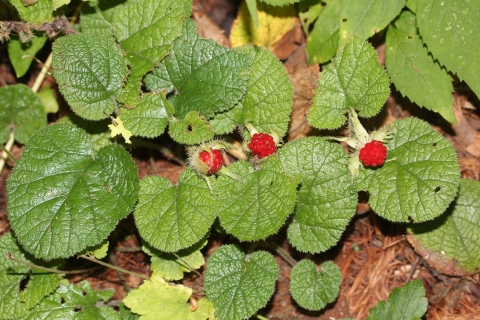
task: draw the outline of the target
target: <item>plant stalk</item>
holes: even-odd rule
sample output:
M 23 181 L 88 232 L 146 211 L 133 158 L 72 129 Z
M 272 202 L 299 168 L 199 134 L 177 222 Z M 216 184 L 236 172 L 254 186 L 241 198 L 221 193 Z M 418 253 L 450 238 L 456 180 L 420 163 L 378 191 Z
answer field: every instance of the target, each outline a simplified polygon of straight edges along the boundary
M 3 170 L 4 166 L 5 166 L 7 157 L 9 157 L 16 162 L 15 160 L 16 160 L 11 153 L 11 150 L 13 146 L 15 140 L 13 131 L 12 131 L 6 144 L 0 148 L 3 150 L 2 154 L 0 158 L 0 175 Z
M 277 244 L 273 242 L 269 241 L 265 241 L 265 245 L 266 244 L 269 246 L 288 263 L 293 267 L 294 266 L 297 264 L 297 261 L 294 259 L 284 250 Z
M 121 272 L 126 273 L 139 278 L 146 280 L 150 280 L 150 278 L 144 275 L 140 274 L 130 271 L 124 269 L 107 263 L 96 259 L 96 258 L 86 255 L 79 255 L 79 257 L 99 264 Z
M 33 263 L 15 258 L 9 251 L 6 255 L 7 259 L 33 268 L 42 270 L 58 274 L 80 274 L 88 272 L 95 269 L 98 269 L 98 267 L 91 268 L 87 269 L 77 270 L 67 271 L 54 269 L 40 266 Z

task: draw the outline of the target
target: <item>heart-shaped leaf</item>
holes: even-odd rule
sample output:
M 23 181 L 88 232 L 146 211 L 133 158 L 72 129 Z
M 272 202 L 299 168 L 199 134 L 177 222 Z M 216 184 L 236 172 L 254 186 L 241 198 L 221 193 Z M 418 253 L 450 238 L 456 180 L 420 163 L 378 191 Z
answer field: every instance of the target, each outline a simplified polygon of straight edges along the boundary
M 341 281 L 341 272 L 338 266 L 334 263 L 330 261 L 324 262 L 318 272 L 314 262 L 310 260 L 302 260 L 293 267 L 291 274 L 290 291 L 295 301 L 304 308 L 310 310 L 320 310 L 324 308 L 326 304 L 334 301 L 339 294 Z
M 174 252 L 192 245 L 199 241 L 208 231 L 216 216 L 214 211 L 215 199 L 205 181 L 193 169 L 187 168 L 182 173 L 176 186 L 172 185 L 168 179 L 157 176 L 149 176 L 142 180 L 140 184 L 139 200 L 134 213 L 136 225 L 142 238 L 154 247 L 166 252 Z
M 228 167 L 231 172 L 240 177 L 242 181 L 237 181 L 225 175 L 221 175 L 213 185 L 214 191 L 217 196 L 217 212 L 222 226 L 227 232 L 232 234 L 242 241 L 252 241 L 262 239 L 277 232 L 284 223 L 287 217 L 293 210 L 295 203 L 297 181 L 284 173 L 278 160 L 273 157 L 256 170 L 247 161 L 238 161 Z
M 114 228 L 120 219 L 124 218 L 132 209 L 137 199 L 138 189 L 137 169 L 130 156 L 121 146 L 112 144 L 104 147 L 94 156 L 90 139 L 84 131 L 72 125 L 61 124 L 47 127 L 37 132 L 25 146 L 22 156 L 14 168 L 7 182 L 8 214 L 11 226 L 23 247 L 37 257 L 48 259 L 68 257 L 88 247 L 102 242 Z
M 208 299 L 213 302 L 216 310 L 216 315 L 219 320 L 237 320 L 249 318 L 259 309 L 265 305 L 274 292 L 275 287 L 275 283 L 278 277 L 278 267 L 272 255 L 264 251 L 258 251 L 246 256 L 239 248 L 233 245 L 224 245 L 215 251 L 207 262 L 207 270 L 204 276 L 204 286 Z

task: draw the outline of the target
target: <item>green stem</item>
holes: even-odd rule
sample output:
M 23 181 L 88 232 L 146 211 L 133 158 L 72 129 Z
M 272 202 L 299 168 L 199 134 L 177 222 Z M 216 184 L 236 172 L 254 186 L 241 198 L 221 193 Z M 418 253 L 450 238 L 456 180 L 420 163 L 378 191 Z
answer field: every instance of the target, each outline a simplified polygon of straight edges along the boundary
M 80 274 L 88 272 L 95 269 L 98 269 L 98 267 L 87 269 L 68 271 L 59 270 L 45 267 L 44 267 L 31 263 L 27 261 L 21 260 L 14 257 L 13 256 L 9 251 L 6 255 L 7 259 L 33 268 L 59 274 Z
M 254 317 L 258 318 L 256 319 L 265 320 L 269 320 L 269 319 L 265 317 L 258 314 L 255 314 Z
M 150 280 L 150 278 L 144 275 L 140 274 L 130 271 L 124 269 L 104 262 L 96 259 L 96 258 L 90 256 L 84 255 L 79 255 L 79 257 L 91 261 L 118 271 L 132 275 L 145 280 Z
M 294 259 L 284 250 L 277 244 L 273 242 L 269 241 L 265 241 L 265 245 L 266 244 L 269 246 L 288 263 L 293 267 L 294 266 L 297 264 L 297 261 Z
M 133 145 L 147 148 L 151 149 L 156 150 L 162 153 L 167 159 L 171 159 L 175 161 L 183 166 L 185 166 L 185 162 L 177 157 L 174 153 L 174 152 L 169 149 L 156 144 L 151 142 L 136 138 L 131 137 L 131 140 Z
M 13 146 L 14 142 L 14 135 L 13 130 L 10 134 L 9 139 L 5 145 L 0 148 L 4 151 L 2 154 L 0 158 L 0 173 L 2 172 L 6 162 L 7 157 L 11 156 L 14 160 L 15 158 L 11 154 L 10 152 Z
M 186 261 L 177 254 L 174 252 L 172 252 L 173 255 L 182 262 L 189 268 L 191 272 L 194 272 L 201 277 L 203 277 L 203 275 L 195 269 L 190 266 Z

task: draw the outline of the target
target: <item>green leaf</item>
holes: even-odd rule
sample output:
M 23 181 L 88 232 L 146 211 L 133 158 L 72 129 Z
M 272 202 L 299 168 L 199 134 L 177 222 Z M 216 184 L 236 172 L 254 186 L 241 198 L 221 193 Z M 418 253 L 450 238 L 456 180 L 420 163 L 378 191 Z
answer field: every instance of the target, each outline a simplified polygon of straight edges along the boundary
M 354 37 L 337 53 L 337 57 L 325 68 L 319 80 L 319 84 L 308 118 L 309 124 L 317 128 L 334 129 L 339 127 L 345 123 L 346 119 L 344 114 L 349 108 L 353 107 L 359 111 L 359 116 L 367 118 L 375 115 L 380 111 L 390 92 L 390 80 L 384 69 L 379 64 L 376 52 L 370 44 L 360 38 Z
M 357 192 L 351 180 L 348 170 L 348 159 L 346 153 L 340 145 L 315 137 L 290 141 L 278 151 L 278 156 L 288 174 L 292 176 L 300 175 L 302 179 L 297 195 L 298 199 L 295 210 L 295 219 L 288 229 L 288 239 L 299 251 L 316 253 L 325 251 L 336 244 L 356 211 L 357 201 Z
M 20 247 L 11 232 L 0 237 L 0 319 L 11 319 L 15 316 L 21 316 L 28 313 L 26 306 L 20 299 L 19 294 L 19 285 L 21 280 L 26 277 L 29 267 L 10 260 L 6 258 L 7 252 L 10 252 L 16 259 L 27 260 L 24 252 Z
M 19 286 L 20 281 L 22 280 L 23 276 L 11 276 L 4 271 L 0 273 L 0 315 L 2 319 L 13 319 L 16 317 L 28 314 L 26 307 L 20 300 L 18 296 Z
M 0 238 L 0 319 L 7 319 L 16 318 L 28 313 L 27 309 L 30 309 L 40 302 L 45 296 L 55 291 L 59 284 L 62 276 L 54 273 L 50 273 L 37 269 L 30 271 L 30 267 L 24 265 L 5 258 L 8 251 L 15 258 L 48 268 L 55 268 L 59 265 L 59 261 L 53 261 L 46 263 L 45 261 L 35 259 L 24 251 L 10 232 Z M 24 290 L 20 292 L 20 281 L 23 281 Z
M 191 247 L 181 250 L 176 253 L 181 259 L 179 259 L 171 253 L 165 253 L 145 245 L 142 248 L 144 252 L 151 256 L 151 269 L 154 275 L 161 277 L 167 280 L 182 280 L 185 272 L 191 272 L 190 268 L 198 269 L 206 263 L 200 250 L 207 244 L 207 236 Z
M 72 1 L 70 0 L 52 0 L 52 9 L 55 10 L 61 7 L 61 6 L 69 4 Z
M 220 175 L 212 186 L 217 197 L 216 209 L 222 226 L 226 231 L 242 241 L 252 241 L 264 239 L 268 236 L 277 232 L 295 206 L 297 181 L 285 173 L 276 157 L 271 157 L 263 163 L 258 171 L 247 161 L 238 161 L 229 166 L 228 170 L 240 177 L 242 181 L 237 181 L 225 175 Z
M 57 124 L 72 124 L 84 130 L 87 134 L 92 144 L 95 155 L 103 147 L 112 144 L 113 140 L 110 136 L 110 132 L 107 125 L 111 124 L 111 119 L 106 119 L 99 121 L 88 121 L 80 117 L 73 113 L 68 114 L 68 115 L 61 118 L 57 121 Z
M 36 305 L 46 296 L 50 294 L 56 290 L 60 283 L 61 275 L 54 273 L 48 273 L 42 270 L 34 268 L 32 273 L 30 274 L 30 278 L 24 290 L 20 294 L 20 299 L 24 302 L 27 309 L 31 309 Z M 51 265 L 46 267 L 52 267 Z
M 453 111 L 453 87 L 451 78 L 444 69 L 434 62 L 416 31 L 411 32 L 390 26 L 388 29 L 386 39 L 386 65 L 392 80 L 396 87 L 403 95 L 408 97 L 413 102 L 430 110 L 438 112 L 447 120 L 452 123 L 457 123 Z M 408 11 L 402 13 L 402 19 L 414 20 L 414 15 Z
M 264 132 L 269 133 L 276 130 L 280 136 L 285 135 L 288 129 L 293 102 L 293 87 L 285 70 L 281 62 L 267 48 L 251 46 L 245 46 L 234 49 L 238 51 L 252 56 L 252 67 L 246 94 L 239 103 L 242 113 L 241 121 L 237 114 L 240 112 L 237 106 L 227 112 L 226 118 L 243 122 L 249 122 L 260 132 Z
M 175 40 L 170 53 L 153 72 L 145 77 L 145 83 L 148 89 L 160 91 L 166 88 L 169 92 L 175 90 L 175 94 L 172 102 L 175 108 L 177 118 L 184 118 L 188 112 L 195 111 L 207 118 L 212 117 L 215 113 L 228 110 L 243 97 L 246 90 L 251 64 L 251 56 L 227 49 L 217 44 L 212 40 L 207 40 L 197 36 L 195 24 L 192 20 L 186 20 L 183 27 L 182 36 Z
M 53 45 L 53 62 L 54 74 L 60 90 L 74 112 L 84 118 L 91 120 L 105 119 L 113 110 L 116 105 L 115 99 L 121 92 L 121 85 L 127 73 L 127 66 L 122 52 L 111 38 L 88 35 L 78 34 L 58 38 Z
M 239 103 L 231 109 L 226 112 L 222 113 L 218 113 L 213 119 L 209 120 L 209 122 L 216 134 L 224 134 L 231 133 L 235 128 L 238 124 L 243 123 L 243 106 Z
M 312 30 L 310 28 L 313 22 L 317 19 L 321 12 L 325 7 L 328 3 L 322 3 L 315 0 L 304 0 L 299 3 L 298 8 L 299 13 L 298 14 L 303 29 L 306 35 L 309 36 Z
M 216 216 L 214 211 L 215 199 L 211 193 L 206 182 L 193 169 L 187 168 L 182 173 L 178 181 L 178 186 L 174 186 L 165 178 L 157 176 L 147 177 L 141 181 L 140 186 L 139 198 L 134 215 L 136 225 L 142 238 L 154 247 L 166 252 L 175 252 L 181 249 L 191 246 L 200 240 L 209 230 Z
M 106 257 L 108 252 L 109 246 L 109 242 L 106 238 L 103 242 L 93 246 L 87 248 L 81 252 L 82 255 L 91 254 L 96 258 L 98 259 L 102 259 Z
M 96 1 L 86 2 L 82 4 L 80 19 L 81 30 L 83 34 L 101 36 L 113 36 L 113 27 L 112 22 L 114 17 L 118 12 L 119 8 L 124 6 L 134 1 L 135 0 L 100 0 Z
M 377 305 L 370 309 L 370 314 L 367 320 L 383 320 L 387 319 L 392 320 L 419 320 L 425 313 L 427 311 L 428 301 L 425 297 L 425 290 L 421 281 L 419 280 L 415 280 L 406 284 L 402 287 L 395 288 L 388 297 L 388 302 L 380 301 Z
M 459 1 L 447 0 L 443 1 L 421 0 L 417 2 L 417 24 L 421 35 L 428 49 L 436 59 L 450 71 L 457 74 L 460 79 L 465 81 L 475 93 L 479 98 L 480 96 L 480 60 L 477 55 L 480 50 L 480 44 L 478 40 L 480 37 L 480 1 Z
M 97 303 L 100 301 L 108 301 L 114 293 L 114 289 L 100 290 L 96 291 L 91 288 L 88 281 L 85 280 L 80 282 L 80 288 L 71 283 L 67 285 L 61 285 L 57 291 L 64 303 L 60 306 L 64 311 L 71 310 L 77 310 L 74 314 L 74 319 L 110 319 L 115 320 L 120 319 L 116 313 L 112 313 L 113 309 L 107 306 L 97 307 Z
M 23 43 L 16 37 L 12 37 L 7 45 L 8 50 L 8 54 L 11 63 L 15 71 L 17 79 L 26 74 L 32 62 L 34 57 L 38 52 L 44 45 L 48 37 L 32 37 L 29 42 Z
M 54 11 L 53 5 L 51 0 L 39 0 L 34 4 L 27 6 L 24 5 L 21 0 L 8 0 L 17 10 L 22 20 L 39 25 L 46 22 L 50 22 L 54 20 L 53 9 Z
M 408 230 L 411 235 L 408 236 L 408 240 L 419 254 L 433 267 L 443 273 L 454 276 L 461 276 L 472 275 L 480 271 L 480 250 L 479 241 L 480 237 L 478 230 L 480 223 L 480 203 L 477 198 L 480 193 L 480 182 L 465 179 L 461 179 L 460 183 L 458 196 L 445 213 L 440 217 L 432 221 L 416 225 L 410 225 Z
M 212 130 L 208 122 L 195 111 L 190 111 L 183 120 L 175 119 L 170 119 L 169 130 L 169 134 L 172 138 L 174 140 L 179 143 L 192 145 L 193 144 L 197 144 L 202 142 L 213 138 L 215 134 Z
M 57 113 L 59 109 L 59 106 L 57 100 L 54 95 L 54 91 L 52 90 L 50 86 L 44 86 L 38 93 L 37 91 L 37 95 L 40 99 L 41 100 L 44 107 L 45 113 Z
M 22 84 L 17 84 L 0 88 L 0 143 L 5 143 L 9 138 L 10 132 L 13 131 L 15 140 L 24 145 L 30 137 L 38 130 L 46 126 L 47 121 L 43 104 L 39 97 L 28 87 Z
M 397 16 L 405 5 L 405 0 L 342 0 L 340 31 L 340 45 L 346 44 L 347 39 L 353 36 L 358 36 L 361 38 L 367 39 L 383 29 Z
M 259 20 L 257 10 L 257 0 L 245 0 L 246 4 L 252 20 L 256 28 L 260 27 L 259 26 Z
M 158 276 L 153 276 L 151 279 L 146 281 L 137 289 L 130 291 L 124 301 L 125 305 L 131 309 L 135 313 L 142 315 L 141 320 L 197 320 L 214 319 L 214 310 L 211 303 L 205 299 L 198 300 L 198 308 L 193 313 L 190 309 L 190 305 L 188 302 L 193 290 L 182 285 L 169 285 L 165 280 Z
M 207 262 L 207 270 L 204 276 L 204 286 L 208 299 L 213 302 L 216 310 L 216 315 L 219 320 L 227 319 L 232 320 L 249 318 L 259 309 L 264 307 L 274 292 L 275 287 L 275 283 L 278 277 L 278 267 L 272 255 L 264 251 L 258 251 L 246 256 L 237 246 L 231 245 L 223 245 L 214 252 Z
M 123 49 L 126 53 L 130 66 L 130 73 L 124 88 L 123 97 L 123 102 L 130 107 L 135 107 L 140 101 L 141 82 L 142 78 L 147 72 L 152 70 L 167 54 L 169 49 L 175 38 L 181 35 L 183 20 L 190 15 L 190 9 L 185 13 L 185 3 L 190 2 L 186 0 L 177 1 L 163 0 L 146 0 L 144 1 L 136 1 L 120 7 L 116 12 L 113 18 L 112 25 L 114 28 L 114 34 Z
M 340 13 L 340 0 L 335 0 L 329 2 L 320 13 L 314 25 L 313 29 L 307 38 L 306 50 L 309 64 L 315 64 L 328 62 L 332 58 L 333 58 L 338 49 L 339 37 Z
M 431 128 L 429 124 L 416 118 L 409 118 L 395 121 L 392 126 L 393 138 L 386 145 L 388 153 L 386 161 L 380 168 L 366 168 L 360 172 L 360 176 L 357 182 L 359 190 L 369 191 L 369 204 L 376 213 L 386 219 L 395 222 L 422 222 L 431 220 L 443 213 L 456 196 L 460 177 L 460 171 L 455 150 L 447 140 Z
M 309 260 L 302 260 L 293 267 L 291 274 L 290 291 L 294 300 L 302 307 L 309 310 L 320 310 L 324 308 L 326 304 L 335 301 L 340 291 L 341 279 L 341 272 L 338 266 L 334 263 L 330 261 L 325 261 L 317 272 L 317 267 L 313 261 Z
M 109 145 L 102 148 L 94 157 L 91 143 L 86 133 L 73 125 L 59 124 L 42 129 L 35 134 L 26 145 L 20 158 L 9 177 L 7 185 L 8 205 L 8 215 L 11 226 L 23 247 L 37 257 L 48 259 L 71 256 L 87 247 L 102 242 L 114 228 L 116 224 L 132 210 L 137 199 L 138 183 L 137 168 L 126 151 L 118 145 Z
M 158 94 L 154 93 L 148 93 L 141 97 L 139 105 L 133 109 L 122 108 L 119 116 L 123 119 L 125 128 L 127 128 L 133 135 L 151 138 L 159 136 L 163 133 L 168 122 L 169 117 L 174 114 L 174 107 L 165 99 L 165 93 Z

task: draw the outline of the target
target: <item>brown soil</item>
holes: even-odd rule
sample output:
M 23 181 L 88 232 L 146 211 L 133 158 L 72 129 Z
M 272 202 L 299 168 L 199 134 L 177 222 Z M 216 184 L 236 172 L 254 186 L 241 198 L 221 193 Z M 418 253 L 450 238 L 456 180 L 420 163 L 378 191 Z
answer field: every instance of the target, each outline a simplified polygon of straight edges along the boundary
M 289 292 L 289 282 L 292 266 L 276 255 L 280 273 L 275 293 L 265 308 L 261 309 L 258 313 L 270 319 L 341 319 L 345 317 L 352 317 L 359 320 L 367 318 L 369 309 L 381 300 L 385 300 L 393 289 L 406 283 L 412 279 L 420 279 L 424 284 L 429 302 L 426 319 L 480 319 L 479 288 L 480 274 L 470 277 L 449 277 L 434 270 L 416 254 L 406 240 L 404 227 L 384 220 L 375 215 L 366 203 L 359 203 L 357 213 L 338 245 L 325 253 L 317 255 L 301 254 L 291 247 L 286 239 L 284 230 L 270 239 L 280 244 L 295 259 L 311 258 L 318 264 L 331 259 L 341 268 L 343 281 L 338 299 L 321 312 L 310 312 L 298 306 L 292 299 Z M 463 177 L 480 180 L 480 140 L 480 117 L 478 112 L 479 102 L 461 83 L 456 83 L 455 110 L 459 124 L 451 126 L 434 113 L 414 106 L 394 91 L 388 100 L 387 106 L 371 125 L 377 127 L 398 119 L 413 115 L 425 119 L 451 142 L 457 151 Z M 280 43 L 275 53 L 284 60 L 295 89 L 294 108 L 288 139 L 294 139 L 315 133 L 306 123 L 305 114 L 309 109 L 320 71 L 318 66 L 306 66 L 303 34 L 293 29 Z M 228 46 L 229 42 L 227 36 L 237 8 L 237 2 L 224 0 L 195 0 L 193 17 L 197 21 L 199 34 Z M 150 275 L 149 258 L 141 251 L 126 252 L 125 248 L 138 249 L 141 243 L 131 215 L 120 223 L 110 237 L 111 245 L 115 245 L 108 257 L 108 262 L 138 273 Z M 161 175 L 175 183 L 184 167 L 175 157 L 140 148 L 132 151 L 141 178 L 147 175 Z M 104 268 L 98 268 L 85 275 L 68 278 L 75 283 L 87 278 L 94 289 L 115 288 L 114 299 L 121 300 L 131 288 L 137 288 L 144 280 L 128 275 L 120 276 L 115 270 Z M 5 183 L 14 163 L 8 162 L 0 177 L 0 235 L 10 231 L 6 211 Z M 3 43 L 0 58 L 0 86 L 16 83 Z M 233 238 L 213 234 L 203 251 L 206 259 L 220 246 L 227 243 L 237 243 Z M 202 278 L 194 273 L 189 273 L 182 283 L 202 291 Z M 68 261 L 69 268 L 76 269 L 94 267 L 88 262 L 73 258 Z M 41 67 L 34 65 L 29 75 L 19 80 L 31 85 Z M 156 142 L 172 150 L 178 149 L 172 140 L 162 137 Z M 380 62 L 384 62 L 384 45 L 377 46 Z M 22 147 L 16 145 L 12 152 L 17 157 L 21 156 Z M 46 82 L 55 87 L 54 79 L 49 77 Z M 62 109 L 62 115 L 68 110 Z M 206 272 L 204 267 L 199 272 Z

